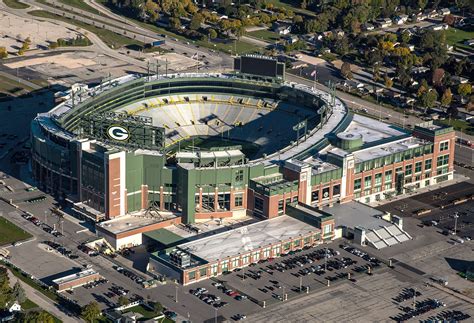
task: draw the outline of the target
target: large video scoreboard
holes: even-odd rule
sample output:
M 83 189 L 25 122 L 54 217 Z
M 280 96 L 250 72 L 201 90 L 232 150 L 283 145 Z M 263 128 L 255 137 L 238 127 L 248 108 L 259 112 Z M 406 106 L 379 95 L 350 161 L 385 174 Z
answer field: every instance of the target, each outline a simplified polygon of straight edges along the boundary
M 250 74 L 268 77 L 273 77 L 284 78 L 285 70 L 285 64 L 277 61 L 276 59 L 270 57 L 258 55 L 247 55 L 234 58 L 234 69 L 242 73 Z

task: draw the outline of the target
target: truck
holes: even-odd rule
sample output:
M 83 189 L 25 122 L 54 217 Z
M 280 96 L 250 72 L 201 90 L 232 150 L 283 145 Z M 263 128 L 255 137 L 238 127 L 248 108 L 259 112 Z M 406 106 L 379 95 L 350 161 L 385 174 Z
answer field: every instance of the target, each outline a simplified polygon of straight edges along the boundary
M 165 40 L 163 39 L 161 40 L 157 40 L 152 42 L 151 45 L 153 47 L 157 47 L 165 44 Z

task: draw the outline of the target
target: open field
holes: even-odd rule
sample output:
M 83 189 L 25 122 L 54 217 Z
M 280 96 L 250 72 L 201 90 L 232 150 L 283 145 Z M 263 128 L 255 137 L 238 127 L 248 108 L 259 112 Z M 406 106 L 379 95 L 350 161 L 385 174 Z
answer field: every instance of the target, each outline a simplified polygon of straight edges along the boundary
M 466 31 L 459 29 L 453 28 L 449 28 L 449 29 L 445 31 L 446 37 L 448 44 L 458 47 L 466 49 L 472 49 L 473 48 L 467 45 L 463 42 L 474 38 L 474 31 Z
M 27 239 L 32 237 L 29 233 L 21 229 L 15 225 L 13 223 L 2 217 L 0 217 L 0 245 L 10 244 L 15 242 L 18 241 Z
M 130 39 L 126 37 L 115 33 L 109 30 L 104 29 L 94 26 L 89 25 L 79 21 L 71 19 L 56 15 L 46 11 L 40 10 L 35 10 L 28 13 L 34 16 L 58 20 L 75 25 L 82 28 L 87 30 L 95 34 L 111 48 L 118 48 L 122 47 L 126 45 L 136 45 L 143 46 L 142 42 Z
M 94 14 L 100 15 L 101 13 L 96 9 L 87 4 L 82 0 L 59 0 L 59 2 L 63 3 L 66 5 L 72 6 L 82 10 L 90 12 Z
M 3 0 L 4 3 L 9 7 L 15 9 L 25 9 L 30 7 L 29 5 L 22 3 L 17 0 Z
M 281 38 L 280 35 L 272 31 L 264 29 L 260 30 L 249 32 L 246 34 L 249 36 L 267 41 L 272 42 L 278 41 Z

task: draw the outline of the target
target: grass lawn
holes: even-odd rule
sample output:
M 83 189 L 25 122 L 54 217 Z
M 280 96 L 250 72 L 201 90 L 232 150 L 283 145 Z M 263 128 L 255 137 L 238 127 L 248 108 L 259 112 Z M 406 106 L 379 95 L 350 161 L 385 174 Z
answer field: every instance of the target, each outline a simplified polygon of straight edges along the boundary
M 3 0 L 4 3 L 9 7 L 15 9 L 25 9 L 30 7 L 30 6 L 24 3 L 22 3 L 17 0 Z
M 37 304 L 32 301 L 28 299 L 26 299 L 26 301 L 22 303 L 21 304 L 22 309 L 25 310 L 34 309 L 40 307 Z
M 111 48 L 119 48 L 128 45 L 136 45 L 143 46 L 143 43 L 139 41 L 131 39 L 122 35 L 117 34 L 109 30 L 103 29 L 96 26 L 89 25 L 79 21 L 56 15 L 52 13 L 46 11 L 40 10 L 35 10 L 28 13 L 37 17 L 48 18 L 63 21 L 77 26 L 87 30 L 90 32 L 95 34 Z
M 2 217 L 0 217 L 0 245 L 10 244 L 18 241 L 27 239 L 32 237 L 32 235 L 20 228 L 13 224 L 13 223 Z
M 449 28 L 449 29 L 445 31 L 446 35 L 446 39 L 448 44 L 465 49 L 472 50 L 473 48 L 465 44 L 464 45 L 464 41 L 469 40 L 474 38 L 474 31 L 466 31 L 459 29 L 453 28 Z
M 269 30 L 263 29 L 264 30 L 260 30 L 249 32 L 248 31 L 247 35 L 252 37 L 264 40 L 264 41 L 273 42 L 280 40 L 281 36 L 278 34 L 274 32 Z
M 79 9 L 90 12 L 94 14 L 100 15 L 102 13 L 96 9 L 92 7 L 86 3 L 82 0 L 59 0 L 60 3 L 65 3 L 63 4 L 78 8 Z
M 474 135 L 474 127 L 470 125 L 470 123 L 466 121 L 456 119 L 452 120 L 447 119 L 443 120 L 439 120 L 439 122 L 446 125 L 451 126 L 456 130 L 461 131 L 466 134 L 470 135 Z
M 270 3 L 274 5 L 274 7 L 280 7 L 288 9 L 286 10 L 291 10 L 296 13 L 301 15 L 305 15 L 314 17 L 315 16 L 314 12 L 305 9 L 301 9 L 300 6 L 300 1 L 298 0 L 266 0 L 266 3 Z

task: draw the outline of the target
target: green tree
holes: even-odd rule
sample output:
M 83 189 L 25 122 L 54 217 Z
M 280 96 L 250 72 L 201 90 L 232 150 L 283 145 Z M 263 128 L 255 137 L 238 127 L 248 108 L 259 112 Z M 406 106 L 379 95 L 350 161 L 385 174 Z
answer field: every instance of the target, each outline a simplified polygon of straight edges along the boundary
M 128 298 L 124 296 L 120 296 L 118 300 L 118 303 L 120 306 L 124 306 L 129 304 L 130 303 Z
M 472 87 L 469 83 L 465 83 L 463 84 L 459 84 L 458 88 L 457 90 L 459 95 L 464 98 L 464 97 L 469 96 L 472 92 Z
M 16 300 L 20 304 L 25 302 L 27 298 L 26 295 L 26 294 L 23 288 L 19 282 L 18 280 L 14 285 L 12 291 L 12 299 Z
M 163 310 L 163 306 L 159 302 L 155 302 L 152 304 L 153 312 L 156 315 L 160 314 Z
M 0 59 L 6 59 L 8 57 L 8 53 L 5 47 L 0 47 Z
M 81 313 L 82 317 L 88 322 L 94 322 L 101 314 L 101 312 L 98 303 L 94 301 L 93 301 L 83 307 Z
M 29 311 L 22 316 L 21 321 L 23 323 L 54 323 L 54 319 L 52 315 L 47 312 L 43 310 L 44 311 Z
M 341 69 L 340 71 L 342 76 L 347 79 L 351 79 L 352 78 L 352 74 L 351 67 L 350 63 L 346 62 L 343 62 L 342 66 L 341 64 Z
M 203 23 L 204 19 L 202 14 L 198 13 L 194 15 L 193 15 L 192 19 L 191 19 L 189 28 L 192 30 L 197 30 L 201 27 L 201 23 Z
M 208 31 L 209 37 L 210 39 L 214 39 L 217 38 L 218 35 L 215 29 L 210 28 Z
M 5 309 L 7 305 L 12 299 L 11 289 L 9 283 L 8 271 L 6 268 L 0 267 L 0 309 Z
M 387 76 L 385 76 L 384 79 L 384 84 L 386 88 L 390 89 L 393 85 L 393 80 Z
M 424 108 L 424 113 L 426 113 L 428 109 L 432 108 L 438 98 L 438 95 L 436 91 L 437 90 L 429 89 L 422 94 L 420 98 L 420 103 Z
M 447 88 L 444 92 L 441 98 L 441 104 L 442 106 L 447 107 L 451 104 L 452 100 L 452 93 L 450 88 Z

